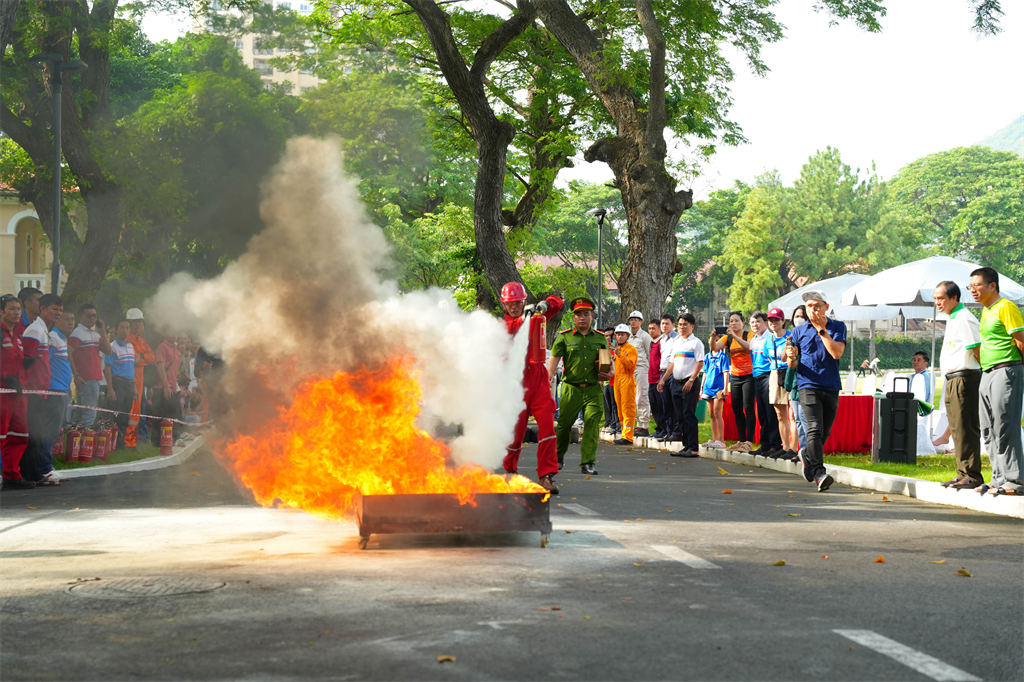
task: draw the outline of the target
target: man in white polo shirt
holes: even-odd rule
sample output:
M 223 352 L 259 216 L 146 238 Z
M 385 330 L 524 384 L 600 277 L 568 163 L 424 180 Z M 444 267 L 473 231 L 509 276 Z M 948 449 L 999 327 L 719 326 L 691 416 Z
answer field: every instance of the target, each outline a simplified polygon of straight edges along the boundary
M 957 489 L 976 488 L 984 483 L 981 472 L 979 397 L 982 374 L 979 358 L 981 342 L 980 325 L 976 317 L 960 303 L 961 291 L 958 285 L 950 280 L 937 285 L 933 294 L 936 308 L 949 316 L 940 355 L 940 368 L 946 379 L 945 390 L 945 405 L 951 434 L 955 444 L 957 477 L 941 484 L 945 487 Z
M 636 425 L 635 436 L 649 436 L 649 424 L 651 416 L 648 381 L 650 349 L 654 339 L 643 328 L 643 315 L 639 310 L 635 310 L 630 314 L 629 321 L 630 331 L 627 342 L 637 350 L 638 358 L 634 374 L 634 378 L 636 386 Z
M 692 313 L 684 313 L 679 318 L 677 329 L 679 335 L 672 344 L 672 356 L 665 375 L 659 383 L 658 390 L 663 392 L 667 376 L 672 375 L 671 396 L 675 414 L 674 431 L 669 440 L 681 441 L 683 445 L 682 451 L 670 453 L 674 456 L 685 457 L 698 457 L 698 421 L 696 415 L 696 409 L 700 393 L 700 375 L 704 362 L 704 349 L 703 342 L 693 334 L 696 321 Z

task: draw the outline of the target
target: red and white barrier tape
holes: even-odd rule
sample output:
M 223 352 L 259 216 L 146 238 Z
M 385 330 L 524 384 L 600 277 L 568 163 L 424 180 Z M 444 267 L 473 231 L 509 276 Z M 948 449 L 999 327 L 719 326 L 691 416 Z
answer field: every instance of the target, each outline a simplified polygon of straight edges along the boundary
M 133 413 L 92 406 L 74 405 L 76 409 L 91 410 L 115 414 L 127 414 L 131 415 Z M 139 418 L 157 419 L 164 420 L 188 426 L 198 426 L 199 424 L 194 424 L 184 421 L 161 416 L 140 414 Z M 67 393 L 56 391 L 32 390 L 26 390 L 21 393 L 27 395 L 47 395 L 69 397 Z M 12 389 L 6 389 L 0 388 L 0 393 L 19 393 Z M 212 420 L 203 423 L 200 425 L 204 425 L 212 424 Z

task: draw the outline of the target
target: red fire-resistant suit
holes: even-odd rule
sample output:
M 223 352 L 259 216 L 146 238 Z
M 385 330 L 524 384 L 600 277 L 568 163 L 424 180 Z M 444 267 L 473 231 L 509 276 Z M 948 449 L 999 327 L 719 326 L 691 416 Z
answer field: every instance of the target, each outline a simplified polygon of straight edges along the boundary
M 27 411 L 26 396 L 16 393 L 2 392 L 0 396 L 0 458 L 2 458 L 2 475 L 4 479 L 14 480 L 22 479 L 20 463 L 28 443 Z M 2 331 L 2 354 L 0 354 L 0 387 L 12 390 L 25 385 L 26 373 L 22 365 L 24 356 L 24 352 L 21 338 L 1 324 Z
M 527 359 L 523 380 L 526 407 L 520 414 L 516 425 L 512 442 L 504 459 L 504 469 L 509 472 L 516 471 L 526 430 L 529 414 L 533 414 L 538 426 L 538 477 L 558 473 L 554 424 L 555 403 L 551 392 L 547 369 L 543 363 L 534 363 Z M 548 321 L 562 309 L 563 300 L 556 296 L 551 296 L 546 299 L 548 309 L 543 315 Z M 513 318 L 506 313 L 505 320 L 509 334 L 515 334 L 524 323 L 524 316 Z

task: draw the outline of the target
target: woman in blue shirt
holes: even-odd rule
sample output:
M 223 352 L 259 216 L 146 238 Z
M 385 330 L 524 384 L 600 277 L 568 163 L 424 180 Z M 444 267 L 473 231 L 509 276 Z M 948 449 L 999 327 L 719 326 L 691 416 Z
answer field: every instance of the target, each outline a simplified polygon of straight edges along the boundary
M 724 441 L 724 425 L 723 412 L 730 366 L 728 352 L 722 348 L 708 353 L 704 359 L 704 381 L 700 397 L 707 402 L 712 432 L 712 439 L 703 445 L 712 449 L 726 447 Z M 713 330 L 709 340 L 709 348 L 713 348 L 720 338 Z

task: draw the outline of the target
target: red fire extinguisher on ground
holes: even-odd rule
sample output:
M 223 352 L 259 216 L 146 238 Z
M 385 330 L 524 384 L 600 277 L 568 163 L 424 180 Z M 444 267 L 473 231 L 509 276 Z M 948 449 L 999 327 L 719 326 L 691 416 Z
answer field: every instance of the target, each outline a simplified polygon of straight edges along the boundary
M 529 321 L 528 360 L 531 364 L 543 364 L 547 361 L 546 352 L 546 319 L 544 315 L 538 314 L 531 314 Z
M 80 430 L 74 428 L 67 433 L 67 437 L 68 441 L 67 446 L 67 452 L 66 461 L 73 462 L 78 462 L 81 445 L 81 438 L 82 434 Z
M 94 454 L 95 442 L 96 433 L 89 429 L 82 434 L 82 443 L 79 455 L 79 459 L 81 462 L 88 463 L 92 462 Z
M 97 460 L 102 460 L 106 459 L 107 447 L 107 430 L 104 428 L 96 432 L 94 451 L 94 458 Z
M 168 420 L 162 420 L 160 430 L 160 456 L 169 456 L 173 454 L 173 424 Z
M 61 433 L 54 442 L 51 452 L 51 456 L 55 458 L 63 458 L 65 451 L 65 433 Z
M 110 430 L 111 434 L 108 440 L 108 451 L 112 452 L 116 449 L 119 436 L 119 430 L 115 423 L 111 425 Z

